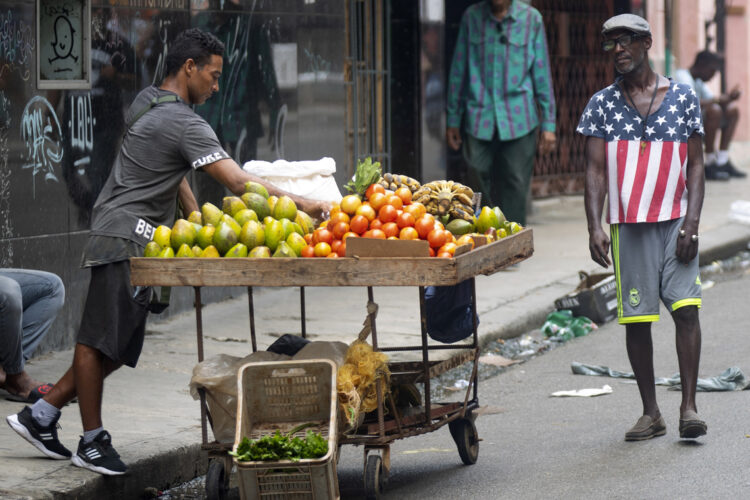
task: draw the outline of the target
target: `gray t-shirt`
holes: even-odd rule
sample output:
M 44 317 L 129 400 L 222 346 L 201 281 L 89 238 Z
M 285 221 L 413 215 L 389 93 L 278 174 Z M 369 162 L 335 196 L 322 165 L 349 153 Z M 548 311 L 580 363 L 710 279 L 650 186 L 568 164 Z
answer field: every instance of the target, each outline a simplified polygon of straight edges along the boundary
M 189 171 L 228 157 L 211 127 L 180 98 L 175 101 L 157 104 L 139 117 L 127 130 L 107 181 L 101 192 L 93 209 L 91 239 L 100 240 L 99 236 L 123 238 L 142 247 L 152 238 L 154 229 L 159 225 L 173 225 L 179 183 Z M 156 98 L 177 95 L 151 86 L 140 92 L 128 110 L 125 119 L 128 124 Z M 83 264 L 100 264 L 121 260 L 123 256 L 113 255 L 112 248 L 105 250 L 102 245 L 88 244 L 84 253 Z

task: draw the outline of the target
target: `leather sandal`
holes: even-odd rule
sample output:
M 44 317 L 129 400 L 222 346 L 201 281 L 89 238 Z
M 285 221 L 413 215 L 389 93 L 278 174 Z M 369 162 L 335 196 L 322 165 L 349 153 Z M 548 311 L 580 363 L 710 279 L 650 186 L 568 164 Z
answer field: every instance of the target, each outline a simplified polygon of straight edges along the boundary
M 679 430 L 680 438 L 693 439 L 706 434 L 707 432 L 707 426 L 705 422 L 698 418 L 698 414 L 692 410 L 686 410 L 681 415 L 679 423 Z
M 663 417 L 659 416 L 659 419 L 654 419 L 648 415 L 644 415 L 639 418 L 637 422 L 625 435 L 625 441 L 637 441 L 650 439 L 659 436 L 666 434 L 666 426 Z

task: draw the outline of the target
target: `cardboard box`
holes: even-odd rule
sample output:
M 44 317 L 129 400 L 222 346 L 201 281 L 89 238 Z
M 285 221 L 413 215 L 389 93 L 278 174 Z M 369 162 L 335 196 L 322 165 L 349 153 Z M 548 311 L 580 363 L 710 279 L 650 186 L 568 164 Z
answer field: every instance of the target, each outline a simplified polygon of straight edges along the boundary
M 581 281 L 576 290 L 565 296 L 555 300 L 556 310 L 567 309 L 571 310 L 574 316 L 585 316 L 599 324 L 605 323 L 617 317 L 617 293 L 614 273 L 588 274 L 582 271 L 579 274 Z
M 362 257 L 429 257 L 429 243 L 425 240 L 387 240 L 371 238 L 363 238 L 348 238 L 346 242 L 346 256 L 351 257 L 355 256 Z

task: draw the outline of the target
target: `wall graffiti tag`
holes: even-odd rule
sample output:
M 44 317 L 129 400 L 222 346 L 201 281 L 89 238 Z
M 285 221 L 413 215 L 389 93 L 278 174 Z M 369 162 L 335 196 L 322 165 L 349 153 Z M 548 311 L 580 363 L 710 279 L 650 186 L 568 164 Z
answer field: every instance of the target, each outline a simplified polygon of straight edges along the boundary
M 39 68 L 41 77 L 46 80 L 80 80 L 84 78 L 83 43 L 83 19 L 84 13 L 83 2 L 71 0 L 46 0 L 40 3 L 40 12 L 39 23 L 40 27 Z
M 162 47 L 162 52 L 159 54 L 152 82 L 153 85 L 159 85 L 165 76 L 164 74 L 166 67 L 166 59 L 168 52 L 168 28 L 171 23 L 171 20 L 159 20 L 159 29 L 158 34 Z
M 91 96 L 90 91 L 82 95 L 70 95 L 69 100 L 70 118 L 67 123 L 70 133 L 70 141 L 71 149 L 70 154 L 75 157 L 74 166 L 79 175 L 84 175 L 86 172 L 86 168 L 91 162 L 90 156 L 94 146 L 94 128 L 96 124 L 96 120 L 93 115 Z
M 27 81 L 30 76 L 30 66 L 35 46 L 35 41 L 33 36 L 32 27 L 21 20 L 14 20 L 12 11 L 9 10 L 5 13 L 0 13 L 0 78 L 7 72 L 17 72 L 23 81 Z
M 21 118 L 21 135 L 26 147 L 26 162 L 21 166 L 25 169 L 32 169 L 33 192 L 35 198 L 36 176 L 42 174 L 45 181 L 59 182 L 56 172 L 60 167 L 60 163 L 63 157 L 63 150 L 62 143 L 63 135 L 57 115 L 47 99 L 40 96 L 35 96 L 27 103 Z
M 3 91 L 0 91 L 0 267 L 8 268 L 13 266 L 13 249 L 9 239 L 13 236 L 13 229 L 10 214 L 11 174 L 8 163 L 9 148 L 8 143 L 9 130 L 11 122 L 11 117 L 10 102 Z

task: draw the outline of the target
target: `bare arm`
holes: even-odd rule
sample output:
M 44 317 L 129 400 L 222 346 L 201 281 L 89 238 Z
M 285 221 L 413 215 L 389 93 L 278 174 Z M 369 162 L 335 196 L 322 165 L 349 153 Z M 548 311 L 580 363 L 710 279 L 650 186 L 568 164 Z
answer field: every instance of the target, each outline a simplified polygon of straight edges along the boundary
M 609 256 L 610 241 L 602 226 L 601 220 L 607 186 L 605 155 L 605 143 L 604 139 L 593 137 L 587 137 L 585 145 L 585 206 L 589 236 L 589 246 L 592 259 L 604 268 L 608 267 L 611 263 Z
M 301 210 L 316 218 L 325 218 L 331 207 L 331 203 L 300 197 L 282 190 L 265 181 L 266 180 L 246 172 L 232 159 L 223 159 L 203 167 L 204 171 L 216 180 L 225 186 L 232 192 L 238 196 L 244 194 L 244 186 L 246 182 L 251 181 L 261 184 L 268 190 L 269 194 L 277 196 L 289 196 Z
M 198 203 L 186 178 L 183 178 L 178 189 L 178 198 L 182 205 L 183 212 L 186 216 L 192 212 L 200 210 Z
M 685 237 L 678 237 L 676 255 L 681 262 L 688 263 L 698 254 L 698 241 L 692 241 L 691 235 L 698 235 L 698 230 L 704 195 L 704 167 L 703 162 L 702 137 L 695 133 L 688 139 L 688 153 L 686 174 L 687 178 L 687 190 L 688 196 L 687 209 L 682 228 L 685 233 Z

